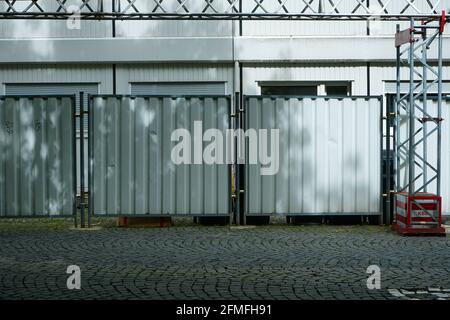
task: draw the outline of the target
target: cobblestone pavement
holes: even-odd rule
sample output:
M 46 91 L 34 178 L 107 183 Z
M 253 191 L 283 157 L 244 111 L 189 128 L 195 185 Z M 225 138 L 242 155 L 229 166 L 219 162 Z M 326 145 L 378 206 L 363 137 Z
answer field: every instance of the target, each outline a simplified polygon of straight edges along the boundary
M 2 226 L 0 222 L 0 299 L 288 299 L 449 299 L 450 292 L 450 238 L 401 237 L 382 227 L 358 226 L 288 226 L 276 225 L 237 230 L 225 227 L 183 226 L 161 229 L 121 229 L 109 227 L 94 231 L 71 230 L 68 226 L 49 228 Z M 81 291 L 70 291 L 66 286 L 68 265 L 78 265 L 81 269 Z M 371 265 L 380 265 L 382 274 L 381 290 L 367 290 L 367 268 Z

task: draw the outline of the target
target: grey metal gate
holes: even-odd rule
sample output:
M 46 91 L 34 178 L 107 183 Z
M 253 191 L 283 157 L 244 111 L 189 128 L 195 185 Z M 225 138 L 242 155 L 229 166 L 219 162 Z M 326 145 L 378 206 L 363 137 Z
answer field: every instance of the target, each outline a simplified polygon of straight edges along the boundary
M 167 216 L 184 215 L 207 216 L 228 216 L 230 212 L 230 167 L 226 164 L 174 164 L 171 158 L 172 149 L 176 142 L 171 141 L 172 131 L 182 128 L 194 133 L 194 121 L 201 121 L 204 130 L 215 128 L 224 133 L 230 126 L 230 98 L 226 96 L 184 96 L 180 97 L 158 96 L 106 96 L 90 96 L 89 113 L 89 214 L 104 216 L 130 215 L 135 216 Z
M 83 105 L 86 111 L 88 104 L 87 97 L 91 94 L 98 94 L 99 87 L 99 83 L 7 83 L 5 86 L 5 94 L 15 96 L 31 95 L 36 96 L 56 96 L 75 95 L 76 113 L 79 114 L 81 105 Z M 87 144 L 88 146 L 87 139 L 88 135 L 87 133 L 88 127 L 87 116 L 84 122 L 84 130 L 85 128 L 84 136 L 85 138 L 83 143 L 85 147 L 84 153 L 85 157 L 84 162 L 87 163 Z M 80 182 L 81 178 L 80 174 L 81 170 L 81 166 L 80 159 L 77 159 L 77 193 L 79 194 L 81 190 Z M 80 138 L 80 125 L 77 121 L 76 130 L 77 128 L 77 138 L 76 140 L 77 154 L 81 153 L 80 147 L 81 143 Z M 84 93 L 83 101 L 80 101 L 80 92 Z M 88 176 L 87 168 L 85 165 L 85 176 Z
M 67 217 L 75 214 L 76 170 L 75 161 L 76 157 L 75 142 L 75 96 L 0 96 L 0 217 Z
M 245 199 L 245 211 L 247 216 L 276 215 L 380 215 L 381 192 L 381 125 L 382 103 L 381 97 L 278 97 L 248 96 L 244 99 L 246 129 L 279 129 L 279 169 L 276 175 L 261 175 L 261 164 L 250 164 L 246 160 Z M 247 159 L 249 149 L 247 140 Z

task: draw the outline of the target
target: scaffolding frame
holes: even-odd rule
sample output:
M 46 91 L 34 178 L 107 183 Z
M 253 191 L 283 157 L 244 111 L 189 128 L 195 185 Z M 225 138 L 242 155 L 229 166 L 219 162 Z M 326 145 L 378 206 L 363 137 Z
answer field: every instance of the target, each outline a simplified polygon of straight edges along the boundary
M 440 216 L 434 212 L 424 208 L 423 204 L 415 200 L 416 196 L 431 195 L 441 196 L 441 166 L 442 138 L 441 134 L 442 122 L 442 66 L 443 33 L 445 24 L 447 20 L 444 10 L 439 18 L 418 21 L 410 16 L 410 27 L 402 32 L 398 24 L 396 36 L 397 60 L 396 68 L 397 78 L 395 121 L 395 161 L 396 183 L 395 190 L 397 194 L 407 194 L 412 200 L 412 204 L 420 208 L 432 221 L 431 225 L 440 225 Z M 402 67 L 407 67 L 408 73 L 406 79 L 408 86 L 408 92 L 403 95 L 401 90 L 402 76 Z M 433 86 L 437 88 L 435 92 L 437 104 L 433 111 L 429 107 L 430 91 Z M 431 63 L 429 50 L 436 49 L 437 62 Z M 429 157 L 429 150 L 434 146 L 436 151 L 435 157 Z M 431 188 L 434 182 L 435 187 Z
M 42 19 L 51 20 L 72 18 L 74 11 L 74 3 L 78 2 L 77 17 L 83 20 L 373 20 L 406 21 L 411 18 L 418 19 L 431 19 L 439 17 L 443 0 L 424 0 L 419 3 L 415 0 L 395 0 L 397 4 L 401 1 L 401 6 L 394 6 L 394 0 L 301 0 L 296 1 L 282 0 L 154 0 L 81 0 L 75 1 L 59 0 L 0 0 L 0 19 Z

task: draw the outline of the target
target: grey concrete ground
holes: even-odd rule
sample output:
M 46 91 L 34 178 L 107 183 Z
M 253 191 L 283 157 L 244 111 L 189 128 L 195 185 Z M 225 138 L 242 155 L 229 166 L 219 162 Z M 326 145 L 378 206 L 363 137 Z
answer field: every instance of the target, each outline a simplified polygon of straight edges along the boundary
M 103 221 L 101 230 L 83 231 L 70 229 L 70 222 L 45 222 L 37 224 L 30 221 L 22 222 L 0 221 L 0 299 L 412 299 L 450 299 L 450 238 L 400 237 L 384 227 L 362 226 L 297 226 L 273 225 L 232 231 L 227 227 L 208 227 L 185 224 L 165 229 L 118 229 Z M 70 265 L 78 265 L 81 269 L 81 290 L 68 290 L 66 268 Z M 378 265 L 381 269 L 381 290 L 367 290 L 366 281 L 369 276 L 366 272 L 369 265 Z

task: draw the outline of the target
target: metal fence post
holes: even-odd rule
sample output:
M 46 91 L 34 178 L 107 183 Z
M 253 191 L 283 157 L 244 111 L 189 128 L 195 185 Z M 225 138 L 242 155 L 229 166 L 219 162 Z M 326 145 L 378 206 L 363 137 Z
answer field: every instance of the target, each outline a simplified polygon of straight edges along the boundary
M 80 102 L 80 111 L 79 115 L 80 129 L 80 216 L 81 228 L 85 228 L 85 203 L 84 180 L 84 92 L 79 92 Z
M 77 155 L 78 157 L 77 148 L 77 134 L 76 125 L 77 121 L 76 104 L 76 96 L 75 93 L 72 97 L 72 107 L 71 111 L 72 117 L 71 116 L 72 126 L 72 150 L 74 158 L 72 160 L 73 171 L 74 175 L 73 180 L 74 178 L 73 187 L 73 211 L 74 227 L 76 228 L 78 227 L 77 210 L 77 200 L 76 196 L 77 196 Z
M 240 135 L 236 139 L 236 143 L 234 147 L 234 151 L 235 173 L 235 205 L 234 220 L 234 224 L 239 225 L 241 224 L 240 218 L 241 212 L 240 208 L 241 204 L 240 187 L 240 167 L 238 149 L 239 151 L 241 146 Z M 235 130 L 241 129 L 240 121 L 241 117 L 240 108 L 241 110 L 240 103 L 240 93 L 236 91 L 235 96 Z

